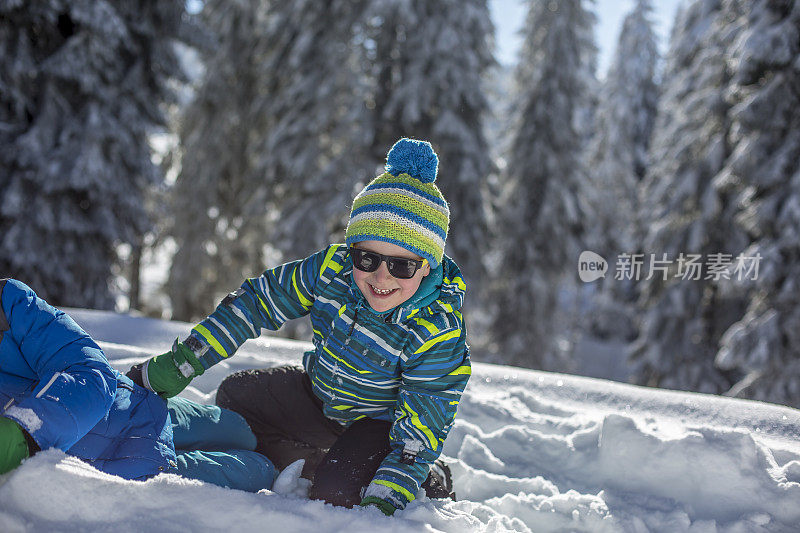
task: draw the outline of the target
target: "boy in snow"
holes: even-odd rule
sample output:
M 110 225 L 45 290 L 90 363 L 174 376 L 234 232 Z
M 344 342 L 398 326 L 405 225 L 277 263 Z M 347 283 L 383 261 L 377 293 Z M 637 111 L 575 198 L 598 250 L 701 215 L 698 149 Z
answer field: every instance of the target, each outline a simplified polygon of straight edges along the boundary
M 230 487 L 254 491 L 271 487 L 274 469 L 268 460 L 253 450 L 256 439 L 240 415 L 216 406 L 204 406 L 182 399 L 171 400 L 170 404 L 111 368 L 100 348 L 69 316 L 49 305 L 24 284 L 12 279 L 0 279 L 0 451 L 0 475 L 14 469 L 24 459 L 43 449 L 56 448 L 85 461 L 102 471 L 129 479 L 143 480 L 162 472 L 170 472 Z M 183 451 L 176 454 L 174 443 Z
M 158 394 L 175 395 L 210 366 L 232 355 L 246 339 L 258 337 L 263 328 L 276 330 L 287 320 L 310 315 L 315 348 L 304 354 L 303 367 L 281 367 L 237 372 L 224 380 L 217 391 L 217 404 L 242 414 L 258 438 L 257 449 L 281 468 L 300 458 L 305 460 L 303 475 L 313 479 L 308 496 L 341 506 L 375 505 L 389 516 L 415 498 L 421 486 L 430 497 L 451 497 L 449 472 L 438 460 L 471 371 L 466 332 L 460 311 L 466 287 L 456 264 L 443 253 L 449 222 L 449 207 L 435 183 L 438 159 L 429 143 L 401 138 L 387 155 L 386 172 L 367 185 L 354 201 L 344 245 L 334 244 L 307 258 L 276 267 L 246 281 L 168 353 L 157 356 L 129 372 Z

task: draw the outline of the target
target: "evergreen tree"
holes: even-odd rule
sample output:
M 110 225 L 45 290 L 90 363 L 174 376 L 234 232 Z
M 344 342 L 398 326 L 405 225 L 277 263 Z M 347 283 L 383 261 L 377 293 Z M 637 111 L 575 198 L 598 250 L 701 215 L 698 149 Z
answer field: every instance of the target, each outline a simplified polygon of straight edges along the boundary
M 357 46 L 364 39 L 362 22 L 366 0 L 334 0 L 326 2 L 305 0 L 297 2 L 271 2 L 268 7 L 267 24 L 259 49 L 264 62 L 259 81 L 262 90 L 257 116 L 265 121 L 259 128 L 266 132 L 255 155 L 257 172 L 268 185 L 268 198 L 275 207 L 274 246 L 293 260 L 317 251 L 329 243 L 342 241 L 352 199 L 366 180 L 372 179 L 377 163 L 368 153 L 369 127 L 366 103 L 366 81 L 358 65 Z
M 175 188 L 176 212 L 180 214 L 173 232 L 179 246 L 170 274 L 169 291 L 173 304 L 173 316 L 186 319 L 199 317 L 245 277 L 258 274 L 268 262 L 300 258 L 342 238 L 348 211 L 357 183 L 373 173 L 375 163 L 368 157 L 362 78 L 356 70 L 353 46 L 363 3 L 339 0 L 331 2 L 208 2 L 202 13 L 207 25 L 217 34 L 218 46 L 206 60 L 206 77 L 182 122 L 182 169 Z M 271 248 L 274 254 L 265 258 L 265 251 Z M 197 221 L 198 213 L 210 219 Z
M 732 76 L 727 48 L 736 38 L 739 26 L 729 24 L 719 0 L 700 0 L 679 12 L 672 35 L 666 73 L 650 153 L 651 165 L 645 178 L 642 201 L 642 221 L 649 226 L 642 249 L 646 251 L 642 272 L 650 271 L 651 260 L 671 260 L 666 281 L 662 272 L 656 271 L 651 279 L 637 283 L 641 291 L 639 309 L 642 319 L 640 335 L 635 344 L 633 356 L 637 368 L 635 378 L 640 383 L 661 387 L 719 393 L 729 388 L 732 378 L 713 366 L 716 347 L 723 332 L 744 313 L 742 296 L 721 290 L 709 265 L 717 254 L 738 254 L 746 243 L 743 232 L 733 226 L 733 196 L 712 185 L 731 151 L 728 140 L 730 129 L 728 114 L 731 105 L 725 100 L 726 88 Z M 692 263 L 702 267 L 698 274 Z M 716 256 L 723 264 L 727 257 Z
M 499 218 L 500 224 L 497 241 L 500 253 L 493 271 L 497 273 L 497 308 L 493 329 L 498 345 L 495 349 L 508 362 L 530 367 L 563 368 L 562 362 L 554 359 L 555 323 L 553 319 L 558 287 L 567 271 L 573 275 L 581 244 L 583 208 L 579 202 L 578 192 L 586 175 L 581 158 L 585 143 L 576 125 L 583 118 L 578 114 L 588 106 L 587 88 L 593 79 L 595 50 L 592 33 L 594 17 L 579 0 L 545 1 L 531 0 L 525 27 L 525 38 L 516 77 L 519 92 L 513 136 L 504 182 L 504 202 Z
M 588 230 L 589 248 L 613 262 L 620 253 L 636 253 L 641 244 L 643 228 L 639 216 L 638 190 L 647 168 L 647 152 L 655 118 L 658 93 L 655 76 L 659 54 L 651 20 L 652 8 L 650 0 L 639 0 L 633 11 L 625 17 L 619 37 L 614 58 L 602 86 L 594 128 L 595 134 L 588 151 L 590 212 L 588 216 L 592 221 Z M 591 318 L 593 332 L 604 338 L 613 337 L 630 340 L 635 333 L 633 305 L 636 296 L 633 284 L 613 280 L 613 275 L 609 275 L 603 280 Z
M 183 1 L 48 0 L 36 2 L 5 2 L 0 5 L 0 191 L 0 275 L 22 278 L 53 304 L 105 308 L 113 305 L 109 284 L 117 261 L 116 248 L 122 243 L 136 244 L 149 225 L 142 199 L 148 188 L 161 180 L 160 171 L 153 165 L 147 136 L 165 123 L 162 106 L 174 97 L 167 81 L 179 74 L 172 41 L 180 34 Z
M 200 15 L 205 27 L 216 36 L 217 43 L 204 54 L 205 75 L 192 100 L 181 114 L 178 125 L 180 139 L 179 170 L 171 195 L 173 221 L 165 231 L 175 240 L 177 250 L 172 260 L 166 291 L 170 299 L 173 319 L 193 320 L 209 312 L 220 295 L 235 288 L 244 278 L 258 274 L 261 269 L 261 251 L 267 226 L 266 185 L 255 169 L 254 141 L 266 133 L 256 128 L 256 101 L 262 96 L 258 73 L 263 64 L 255 48 L 265 25 L 258 2 L 211 0 L 206 2 Z
M 622 251 L 631 251 L 641 239 L 639 234 L 637 189 L 647 170 L 647 152 L 655 118 L 658 95 L 655 73 L 659 56 L 651 20 L 652 8 L 650 0 L 638 0 L 636 7 L 623 21 L 613 61 L 602 85 L 599 104 L 595 120 L 595 133 L 589 149 L 590 177 L 596 197 L 592 199 L 592 242 L 596 244 L 599 253 L 613 255 Z
M 740 24 L 745 28 L 735 40 L 731 60 L 737 67 L 730 92 L 731 153 L 714 184 L 718 190 L 736 195 L 736 224 L 746 232 L 750 243 L 743 255 L 756 259 L 741 262 L 746 268 L 759 264 L 759 270 L 746 276 L 731 275 L 729 291 L 747 291 L 748 305 L 746 315 L 728 329 L 721 339 L 716 361 L 718 367 L 736 373 L 738 381 L 729 394 L 800 407 L 800 243 L 800 66 L 800 6 L 797 2 L 745 1 L 737 0 L 724 3 L 725 18 L 732 25 Z
M 489 108 L 483 89 L 483 78 L 494 62 L 491 52 L 492 27 L 486 0 L 446 0 L 435 2 L 420 0 L 408 0 L 400 2 L 374 1 L 367 15 L 369 36 L 365 65 L 375 83 L 371 88 L 372 99 L 369 103 L 374 112 L 372 152 L 375 159 L 381 161 L 392 144 L 401 137 L 424 139 L 432 143 L 439 157 L 440 178 L 436 181 L 450 204 L 451 218 L 446 252 L 457 261 L 469 285 L 470 295 L 466 310 L 476 309 L 487 270 L 482 260 L 490 245 L 488 179 L 493 170 L 489 144 L 484 134 L 484 120 Z

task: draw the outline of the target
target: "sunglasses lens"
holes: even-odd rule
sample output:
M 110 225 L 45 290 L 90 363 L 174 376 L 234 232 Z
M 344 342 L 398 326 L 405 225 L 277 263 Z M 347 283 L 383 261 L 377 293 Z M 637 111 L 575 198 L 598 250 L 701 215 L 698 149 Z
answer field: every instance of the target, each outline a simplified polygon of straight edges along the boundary
M 381 260 L 379 255 L 358 249 L 353 249 L 352 254 L 354 262 L 354 266 L 360 270 L 367 272 L 373 272 L 379 267 Z
M 391 258 L 387 263 L 387 267 L 391 275 L 397 278 L 406 279 L 413 277 L 417 269 L 415 261 Z

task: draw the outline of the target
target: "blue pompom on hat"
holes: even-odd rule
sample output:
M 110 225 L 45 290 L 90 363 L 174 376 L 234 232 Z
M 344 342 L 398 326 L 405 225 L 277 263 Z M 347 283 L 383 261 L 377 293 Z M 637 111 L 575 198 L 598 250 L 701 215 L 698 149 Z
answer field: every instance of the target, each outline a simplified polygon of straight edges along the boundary
M 425 141 L 402 138 L 394 144 L 387 155 L 385 168 L 390 174 L 397 176 L 404 173 L 419 180 L 424 183 L 433 183 L 436 179 L 438 171 L 438 157 L 429 142 Z

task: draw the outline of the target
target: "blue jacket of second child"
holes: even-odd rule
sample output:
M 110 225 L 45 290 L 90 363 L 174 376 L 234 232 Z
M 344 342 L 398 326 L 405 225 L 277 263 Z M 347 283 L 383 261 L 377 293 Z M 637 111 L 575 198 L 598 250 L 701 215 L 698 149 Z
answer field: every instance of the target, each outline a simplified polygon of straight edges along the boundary
M 170 420 L 165 401 L 154 394 L 136 385 L 128 378 L 111 368 L 101 349 L 69 316 L 49 305 L 23 283 L 10 279 L 0 281 L 0 415 L 14 420 L 24 428 L 41 449 L 58 448 L 91 464 L 102 471 L 129 479 L 144 479 L 175 467 L 175 455 Z

